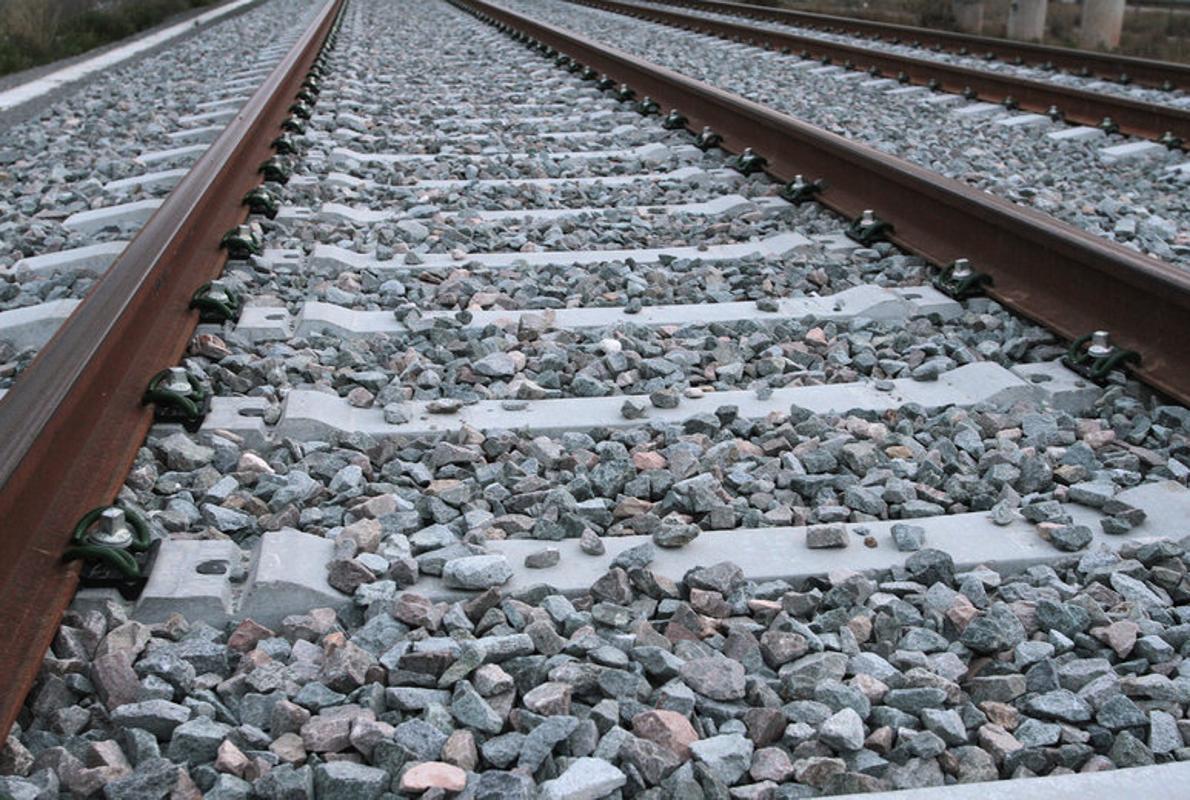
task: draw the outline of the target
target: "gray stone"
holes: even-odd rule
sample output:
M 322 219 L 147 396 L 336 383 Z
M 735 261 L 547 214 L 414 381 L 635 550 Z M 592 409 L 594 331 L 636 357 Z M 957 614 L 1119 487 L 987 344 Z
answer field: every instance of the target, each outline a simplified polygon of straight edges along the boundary
M 491 770 L 482 773 L 475 785 L 474 800 L 532 800 L 536 793 L 532 778 L 518 772 L 503 772 Z
M 1024 704 L 1024 710 L 1029 714 L 1047 719 L 1053 719 L 1064 722 L 1073 723 L 1085 722 L 1091 719 L 1092 713 L 1090 706 L 1083 700 L 1071 691 L 1064 689 L 1059 689 L 1027 698 Z
M 1074 552 L 1085 548 L 1093 539 L 1093 534 L 1090 528 L 1084 525 L 1067 525 L 1051 530 L 1049 536 L 1051 542 L 1057 548 L 1066 552 Z
M 905 552 L 914 552 L 919 550 L 924 546 L 925 538 L 925 529 L 920 526 L 898 523 L 892 526 L 891 533 L 898 550 Z
M 525 556 L 524 563 L 526 567 L 534 569 L 548 568 L 557 565 L 560 561 L 560 551 L 556 548 L 552 547 L 548 547 Z
M 845 707 L 823 722 L 819 729 L 819 738 L 822 742 L 836 751 L 851 752 L 859 750 L 863 747 L 865 736 L 864 724 L 859 714 L 853 708 Z
M 1145 609 L 1168 607 L 1172 603 L 1168 600 L 1161 597 L 1142 582 L 1121 572 L 1117 571 L 1111 573 L 1110 582 L 1113 588 L 1128 600 Z
M 503 719 L 475 689 L 469 681 L 463 680 L 456 683 L 451 704 L 451 711 L 454 716 L 464 727 L 477 729 L 489 734 L 498 734 L 503 727 Z
M 579 722 L 578 718 L 567 716 L 554 716 L 546 719 L 529 733 L 524 740 L 517 764 L 519 768 L 527 769 L 531 772 L 535 772 L 558 744 L 568 738 L 578 726 Z
M 628 735 L 619 748 L 618 754 L 623 763 L 630 765 L 639 773 L 648 786 L 656 786 L 682 764 L 682 760 L 676 753 L 650 740 Z
M 205 717 L 200 716 L 179 726 L 173 731 L 168 751 L 169 758 L 176 762 L 183 762 L 194 765 L 214 761 L 219 746 L 232 730 L 231 726 L 216 722 Z
M 579 546 L 582 551 L 588 555 L 603 555 L 605 552 L 605 546 L 599 536 L 589 529 L 585 529 L 580 536 Z
M 540 800 L 596 800 L 612 793 L 624 786 L 627 780 L 623 772 L 604 759 L 585 757 L 574 760 L 558 778 L 543 783 L 540 787 Z
M 1161 755 L 1172 753 L 1184 746 L 1183 738 L 1177 721 L 1170 713 L 1154 708 L 1149 714 L 1149 747 L 1154 754 Z
M 166 437 L 156 445 L 169 469 L 184 471 L 196 470 L 212 461 L 215 455 L 214 449 L 196 443 L 185 433 L 179 432 Z
M 820 525 L 807 528 L 806 533 L 806 546 L 811 549 L 846 548 L 849 543 L 849 536 L 846 528 L 841 525 Z
M 701 532 L 697 525 L 681 522 L 667 518 L 662 521 L 661 527 L 653 535 L 653 541 L 657 546 L 665 548 L 680 548 L 692 542 Z
M 691 660 L 682 666 L 680 673 L 683 681 L 695 691 L 714 700 L 729 701 L 742 699 L 745 694 L 745 668 L 740 662 L 722 657 L 717 656 Z
M 134 772 L 121 778 L 106 782 L 102 788 L 105 800 L 159 800 L 168 796 L 178 781 L 180 767 L 167 759 L 159 758 L 152 758 L 138 764 Z
M 190 718 L 191 713 L 188 708 L 168 701 L 158 699 L 129 704 L 116 708 L 111 714 L 111 718 L 114 723 L 124 727 L 145 729 L 160 739 L 168 739 L 176 728 Z
M 504 555 L 477 555 L 453 559 L 446 562 L 443 568 L 442 576 L 445 583 L 449 588 L 480 590 L 506 583 L 513 575 L 512 569 Z
M 329 800 L 375 800 L 383 794 L 389 786 L 391 779 L 386 770 L 346 761 L 333 761 L 317 765 L 314 769 L 314 784 L 317 797 Z
M 985 613 L 978 616 L 967 625 L 960 637 L 960 641 L 970 649 L 981 654 L 991 654 L 1011 649 L 1025 640 L 1025 630 L 1019 620 L 1005 604 L 995 604 Z
M 621 568 L 629 572 L 635 569 L 644 569 L 655 557 L 656 552 L 652 542 L 645 542 L 639 545 L 624 550 L 613 559 L 611 566 Z
M 694 758 L 708 767 L 717 778 L 729 786 L 736 784 L 750 767 L 754 746 L 752 742 L 741 734 L 726 734 L 711 737 L 691 743 L 690 749 Z

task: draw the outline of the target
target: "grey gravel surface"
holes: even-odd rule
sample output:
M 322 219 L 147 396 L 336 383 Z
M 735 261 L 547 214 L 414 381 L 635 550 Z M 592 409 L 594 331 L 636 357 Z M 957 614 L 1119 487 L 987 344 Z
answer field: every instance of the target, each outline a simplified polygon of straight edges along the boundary
M 794 67 L 795 58 L 557 0 L 512 0 L 506 5 L 531 16 L 601 40 L 658 63 L 985 190 L 1052 215 L 1084 229 L 1172 263 L 1190 265 L 1190 208 L 1186 189 L 1190 174 L 1165 173 L 1161 167 L 1186 160 L 1184 155 L 1167 154 L 1151 159 L 1105 164 L 1097 152 L 1100 147 L 1125 141 L 1121 136 L 1082 142 L 1056 143 L 1046 139 L 1041 128 L 1010 129 L 991 124 L 987 118 L 962 119 L 952 115 L 953 105 L 922 107 L 920 97 L 894 98 L 883 95 L 884 89 L 863 89 L 830 75 L 815 75 Z
M 1102 770 L 1187 759 L 1190 680 L 1184 673 L 1190 591 L 1185 529 L 1153 531 L 1168 540 L 1092 550 L 1060 502 L 1100 509 L 1105 533 L 1125 533 L 1145 518 L 1115 494 L 1148 481 L 1190 479 L 1190 414 L 1120 379 L 1082 414 L 1059 412 L 1041 402 L 816 416 L 798 406 L 752 421 L 726 403 L 686 421 L 551 436 L 462 426 L 437 439 L 380 439 L 360 433 L 250 445 L 229 432 L 152 429 L 118 498 L 148 518 L 153 537 L 237 542 L 244 556 L 230 571 L 239 582 L 263 532 L 295 529 L 334 541 L 326 580 L 353 600 L 344 611 L 316 607 L 268 627 L 250 619 L 218 628 L 179 617 L 144 625 L 112 602 L 67 614 L 14 732 L 0 752 L 0 788 L 16 797 L 222 798 L 791 798 Z M 558 330 L 544 315 L 550 308 L 756 301 L 839 292 L 858 285 L 913 286 L 928 278 L 921 262 L 888 246 L 836 249 L 815 245 L 783 258 L 491 268 L 468 261 L 472 254 L 731 243 L 794 230 L 808 236 L 838 234 L 844 222 L 813 206 L 722 220 L 618 210 L 569 221 L 476 223 L 447 213 L 463 209 L 570 208 L 689 202 L 714 196 L 713 186 L 682 183 L 608 187 L 573 180 L 660 170 L 636 160 L 552 161 L 535 131 L 601 131 L 622 146 L 684 140 L 621 106 L 590 96 L 587 119 L 560 101 L 589 87 L 446 4 L 353 0 L 289 187 L 274 186 L 286 204 L 319 210 L 331 203 L 402 215 L 389 223 L 261 221 L 267 247 L 300 251 L 297 261 L 232 261 L 226 277 L 254 303 L 298 312 L 311 299 L 399 316 L 409 332 L 347 339 L 323 334 L 252 345 L 229 324 L 196 335 L 183 364 L 221 395 L 265 398 L 265 422 L 276 422 L 292 389 L 318 389 L 400 420 L 413 399 L 455 408 L 488 397 L 511 403 L 629 393 L 658 408 L 680 407 L 691 394 L 899 378 L 929 381 L 957 365 L 989 359 L 1007 366 L 1057 357 L 1061 343 L 984 298 L 967 301 L 955 320 L 742 323 L 669 326 Z M 731 563 L 701 565 L 675 583 L 649 569 L 659 548 L 684 547 L 705 531 L 807 524 L 806 547 L 873 546 L 838 523 L 898 520 L 889 542 L 903 559 L 893 570 L 862 576 L 845 568 L 800 583 L 750 581 Z M 1070 559 L 1011 575 L 988 566 L 960 572 L 915 519 L 978 510 L 1001 522 L 1023 519 Z M 563 539 L 578 539 L 584 554 L 604 553 L 606 538 L 633 533 L 651 539 L 616 556 L 610 570 L 577 598 L 541 585 L 501 595 L 514 569 L 557 565 Z M 305 259 L 321 243 L 412 266 L 428 255 L 451 254 L 453 267 L 409 272 L 314 270 Z M 383 152 L 487 151 L 495 157 L 374 166 L 336 161 L 336 146 Z M 523 307 L 543 312 L 516 326 L 464 327 L 470 309 Z M 416 180 L 560 178 L 552 187 L 471 183 L 446 189 L 410 189 Z M 506 101 L 554 106 L 545 124 L 510 122 Z M 538 540 L 522 566 L 486 546 L 508 537 Z M 422 575 L 469 594 L 463 602 L 435 602 L 418 592 Z M 725 190 L 761 200 L 775 188 L 754 177 Z M 437 323 L 418 319 L 428 308 L 458 312 Z M 722 153 L 696 159 L 708 171 L 724 166 Z M 474 63 L 502 77 L 484 81 Z

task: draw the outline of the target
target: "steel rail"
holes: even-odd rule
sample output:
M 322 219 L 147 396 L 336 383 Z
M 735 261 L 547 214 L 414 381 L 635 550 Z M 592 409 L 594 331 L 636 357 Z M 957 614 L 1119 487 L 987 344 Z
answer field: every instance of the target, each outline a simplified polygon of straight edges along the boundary
M 43 348 L 0 403 L 0 611 L 4 631 L 0 639 L 0 672 L 5 678 L 5 690 L 0 695 L 0 740 L 6 737 L 34 680 L 77 583 L 78 568 L 60 560 L 75 524 L 89 509 L 113 503 L 153 420 L 153 411 L 141 401 L 151 376 L 181 358 L 199 319 L 188 303 L 197 288 L 220 273 L 227 258 L 219 243 L 223 233 L 246 220 L 242 195 L 262 182 L 257 168 L 272 155 L 271 145 L 346 0 L 329 0 L 288 53 L 138 233 L 76 310 Z
M 994 196 L 624 52 L 481 0 L 450 0 L 486 20 L 509 27 L 578 62 L 684 115 L 691 131 L 709 126 L 722 135 L 724 148 L 738 153 L 748 146 L 767 159 L 766 172 L 782 182 L 800 174 L 829 185 L 818 201 L 849 218 L 868 208 L 895 226 L 891 241 L 939 266 L 963 257 L 995 280 L 989 295 L 1070 340 L 1096 329 L 1109 329 L 1116 343 L 1140 353 L 1143 361 L 1135 371 L 1138 377 L 1185 404 L 1190 396 L 1190 273 Z
M 1185 64 L 978 35 L 936 30 L 912 26 L 721 0 L 654 0 L 659 3 L 773 21 L 835 33 L 882 38 L 906 44 L 954 52 L 961 55 L 982 55 L 1008 62 L 1059 68 L 1078 74 L 1086 74 L 1117 82 L 1124 76 L 1140 84 L 1156 87 L 1190 89 L 1190 64 Z
M 1052 106 L 1061 111 L 1068 122 L 1096 126 L 1109 116 L 1119 127 L 1121 132 L 1155 140 L 1168 133 L 1190 145 L 1190 111 L 1084 90 L 865 47 L 839 43 L 744 23 L 714 19 L 617 0 L 569 0 L 574 3 L 672 26 L 780 49 L 800 51 L 802 55 L 869 71 L 875 76 L 892 77 L 903 75 L 909 83 L 933 86 L 946 92 L 972 94 L 982 100 L 997 103 L 1012 101 L 1023 110 L 1046 114 Z

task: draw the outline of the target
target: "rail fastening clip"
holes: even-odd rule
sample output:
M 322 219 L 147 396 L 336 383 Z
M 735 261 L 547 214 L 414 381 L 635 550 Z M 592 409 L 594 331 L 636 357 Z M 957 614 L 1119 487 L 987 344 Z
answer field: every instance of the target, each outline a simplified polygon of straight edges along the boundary
M 867 246 L 879 241 L 886 241 L 889 234 L 893 233 L 894 227 L 890 222 L 879 219 L 871 209 L 865 209 L 858 218 L 853 221 L 845 231 L 846 236 L 859 244 Z
M 795 205 L 799 205 L 811 201 L 827 187 L 823 179 L 807 182 L 801 174 L 796 174 L 794 179 L 785 185 L 780 192 L 780 197 Z
M 672 109 L 661 121 L 662 127 L 667 130 L 679 130 L 684 128 L 688 121 L 688 119 L 676 109 Z
M 243 300 L 239 294 L 220 280 L 214 280 L 204 284 L 197 289 L 190 302 L 189 308 L 199 310 L 201 322 L 218 324 L 237 321 L 243 308 Z
M 196 376 L 181 367 L 170 367 L 159 372 L 151 379 L 142 399 L 143 404 L 153 404 L 155 420 L 160 423 L 178 423 L 192 433 L 199 429 L 211 406 L 211 394 Z
M 971 268 L 969 260 L 965 258 L 960 258 L 941 268 L 932 281 L 935 288 L 956 300 L 961 300 L 983 294 L 985 287 L 992 284 L 992 277 L 984 273 L 977 272 Z
M 1062 357 L 1062 364 L 1096 383 L 1105 381 L 1113 371 L 1122 369 L 1129 364 L 1140 364 L 1141 355 L 1135 351 L 1119 348 L 1111 344 L 1108 330 L 1098 330 L 1078 338 L 1072 343 L 1066 355 Z
M 707 125 L 694 139 L 694 145 L 704 152 L 718 146 L 722 143 L 722 136 Z
M 85 562 L 79 579 L 84 587 L 115 588 L 127 599 L 135 599 L 145 584 L 156 552 L 150 538 L 149 526 L 141 515 L 131 510 L 112 505 L 99 507 L 90 511 L 81 518 L 72 532 L 71 543 L 65 550 L 62 557 L 64 561 L 80 560 Z
M 220 245 L 227 250 L 231 259 L 238 260 L 245 260 L 252 256 L 263 254 L 263 230 L 258 223 L 249 223 L 240 225 L 224 234 L 221 240 Z

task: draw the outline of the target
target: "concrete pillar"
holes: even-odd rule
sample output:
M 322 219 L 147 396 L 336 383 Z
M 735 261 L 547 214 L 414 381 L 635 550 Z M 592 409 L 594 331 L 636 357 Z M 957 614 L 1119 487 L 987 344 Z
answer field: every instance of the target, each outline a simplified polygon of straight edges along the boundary
M 1087 49 L 1114 49 L 1119 46 L 1124 15 L 1126 0 L 1084 0 L 1081 16 L 1080 29 L 1080 46 Z
M 1012 0 L 1010 7 L 1007 25 L 1007 38 L 1025 41 L 1040 41 L 1044 38 L 1047 9 L 1047 0 Z
M 953 0 L 953 11 L 958 29 L 963 32 L 970 33 L 978 33 L 982 30 L 983 18 L 983 0 Z

